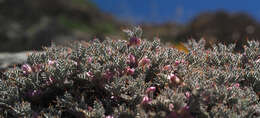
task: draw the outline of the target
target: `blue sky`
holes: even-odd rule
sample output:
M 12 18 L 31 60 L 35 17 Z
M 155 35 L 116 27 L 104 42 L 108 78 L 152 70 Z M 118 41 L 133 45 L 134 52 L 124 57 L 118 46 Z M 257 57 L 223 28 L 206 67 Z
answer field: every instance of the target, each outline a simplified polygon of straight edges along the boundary
M 260 22 L 260 0 L 92 0 L 101 10 L 110 13 L 118 18 L 118 19 L 128 21 L 135 23 L 147 22 L 160 23 L 170 21 L 176 21 L 180 23 L 186 23 L 197 14 L 201 12 L 209 11 L 224 10 L 230 12 L 245 12 L 249 14 L 255 18 Z

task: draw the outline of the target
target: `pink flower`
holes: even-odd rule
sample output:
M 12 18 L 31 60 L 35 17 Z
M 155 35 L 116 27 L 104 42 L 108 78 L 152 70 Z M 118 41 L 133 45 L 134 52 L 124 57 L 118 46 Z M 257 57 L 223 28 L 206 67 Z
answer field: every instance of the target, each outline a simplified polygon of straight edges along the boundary
M 48 81 L 51 83 L 53 83 L 54 79 L 53 77 L 49 77 Z
M 111 96 L 111 99 L 114 99 L 115 97 L 116 96 Z
M 139 61 L 139 65 L 143 66 L 147 64 L 150 64 L 151 60 L 150 62 L 150 58 L 149 60 L 146 56 Z
M 87 63 L 91 63 L 93 59 L 91 58 L 93 57 L 89 57 L 87 61 L 89 62 Z
M 180 82 L 179 76 L 178 78 L 175 74 L 170 74 L 172 75 L 168 76 L 168 79 L 170 79 L 172 83 L 179 84 Z
M 142 101 L 141 104 L 148 104 L 152 101 L 151 100 L 148 96 L 144 96 Z
M 30 90 L 28 93 L 29 96 L 31 97 L 40 95 L 42 91 L 40 90 Z
M 45 83 L 48 85 L 50 85 L 54 83 L 55 79 L 53 77 L 49 77 L 48 81 Z
M 164 69 L 162 70 L 167 71 L 171 69 L 171 65 L 167 65 L 162 68 Z
M 76 65 L 77 67 L 78 64 L 79 63 L 73 60 L 71 60 L 72 64 Z
M 106 71 L 103 76 L 104 78 L 108 80 L 112 78 L 113 77 L 113 73 L 109 71 Z
M 110 48 L 107 49 L 109 55 L 112 55 L 112 49 Z
M 42 64 L 35 64 L 37 65 L 33 65 L 32 70 L 34 72 L 38 72 L 42 70 Z
M 52 65 L 56 63 L 56 61 L 50 60 L 48 61 L 48 65 Z
M 36 95 L 38 93 L 35 89 L 32 93 L 32 96 Z
M 189 99 L 191 95 L 190 92 L 185 92 L 185 95 L 187 99 Z
M 90 106 L 87 107 L 88 111 L 92 111 L 94 109 Z
M 227 90 L 232 90 L 233 87 L 238 88 L 240 87 L 240 84 L 238 83 L 236 83 L 227 88 Z
M 156 90 L 156 87 L 149 87 L 148 89 L 147 87 L 146 93 L 153 92 Z
M 135 69 L 133 67 L 132 69 L 129 67 L 128 66 L 126 72 L 127 70 L 127 75 L 133 75 L 135 71 Z
M 232 90 L 232 87 L 228 87 L 227 90 Z
M 133 64 L 136 63 L 136 60 L 134 55 L 130 54 L 129 54 L 128 58 L 128 62 L 129 64 Z
M 260 61 L 260 59 L 258 59 L 257 58 L 256 63 L 259 63 Z
M 27 64 L 23 64 L 25 65 L 22 65 L 22 69 L 24 74 L 26 75 L 32 72 L 32 68 Z
M 89 71 L 89 72 L 86 73 L 88 77 L 94 78 L 92 77 L 94 77 L 93 73 Z
M 169 105 L 169 110 L 172 111 L 174 110 L 174 106 L 171 102 Z
M 189 111 L 190 107 L 188 106 L 186 106 L 181 109 L 187 112 Z
M 175 64 L 173 65 L 177 66 L 182 62 L 178 61 L 175 61 Z
M 239 88 L 240 86 L 240 84 L 238 83 L 236 83 L 232 86 L 236 86 L 234 87 Z
M 113 118 L 113 116 L 109 115 L 104 118 Z
M 174 65 L 177 66 L 181 63 L 185 63 L 185 60 L 179 60 L 181 61 L 177 60 L 176 60 Z
M 136 37 L 131 37 L 133 38 L 130 38 L 129 46 L 135 45 L 139 46 L 141 43 L 141 39 Z

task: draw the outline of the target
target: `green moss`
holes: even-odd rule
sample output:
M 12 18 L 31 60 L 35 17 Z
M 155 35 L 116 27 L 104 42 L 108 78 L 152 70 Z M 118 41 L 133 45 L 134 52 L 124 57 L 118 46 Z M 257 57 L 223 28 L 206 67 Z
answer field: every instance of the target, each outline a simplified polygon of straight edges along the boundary
M 59 22 L 67 28 L 74 30 L 76 29 L 79 30 L 86 32 L 92 32 L 90 26 L 89 26 L 85 23 L 84 22 L 73 19 L 71 19 L 66 16 L 59 16 Z
M 111 33 L 115 33 L 117 31 L 114 25 L 110 23 L 102 22 L 104 23 L 101 23 L 94 25 L 94 27 L 96 30 L 96 32 L 101 32 L 106 34 Z

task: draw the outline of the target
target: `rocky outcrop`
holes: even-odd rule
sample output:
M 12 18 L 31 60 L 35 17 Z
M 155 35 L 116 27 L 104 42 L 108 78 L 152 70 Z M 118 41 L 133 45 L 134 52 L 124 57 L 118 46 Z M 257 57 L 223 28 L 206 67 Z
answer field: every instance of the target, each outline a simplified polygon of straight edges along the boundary
M 9 67 L 14 65 L 15 64 L 22 64 L 26 62 L 28 55 L 32 54 L 34 52 L 30 51 L 24 51 L 26 52 L 10 53 L 0 53 L 0 70 L 4 70 Z M 38 52 L 41 53 L 43 52 Z

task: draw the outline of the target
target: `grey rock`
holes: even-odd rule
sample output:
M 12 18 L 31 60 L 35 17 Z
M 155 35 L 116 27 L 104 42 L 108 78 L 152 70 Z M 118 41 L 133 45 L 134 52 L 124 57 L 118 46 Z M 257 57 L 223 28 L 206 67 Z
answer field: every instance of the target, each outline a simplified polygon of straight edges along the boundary
M 14 64 L 22 64 L 26 62 L 27 60 L 28 55 L 32 54 L 34 52 L 32 51 L 25 51 L 25 52 L 9 53 L 8 52 L 4 53 L 0 53 L 0 70 L 6 69 L 7 68 L 13 65 Z M 38 52 L 36 53 L 40 53 L 42 52 Z

